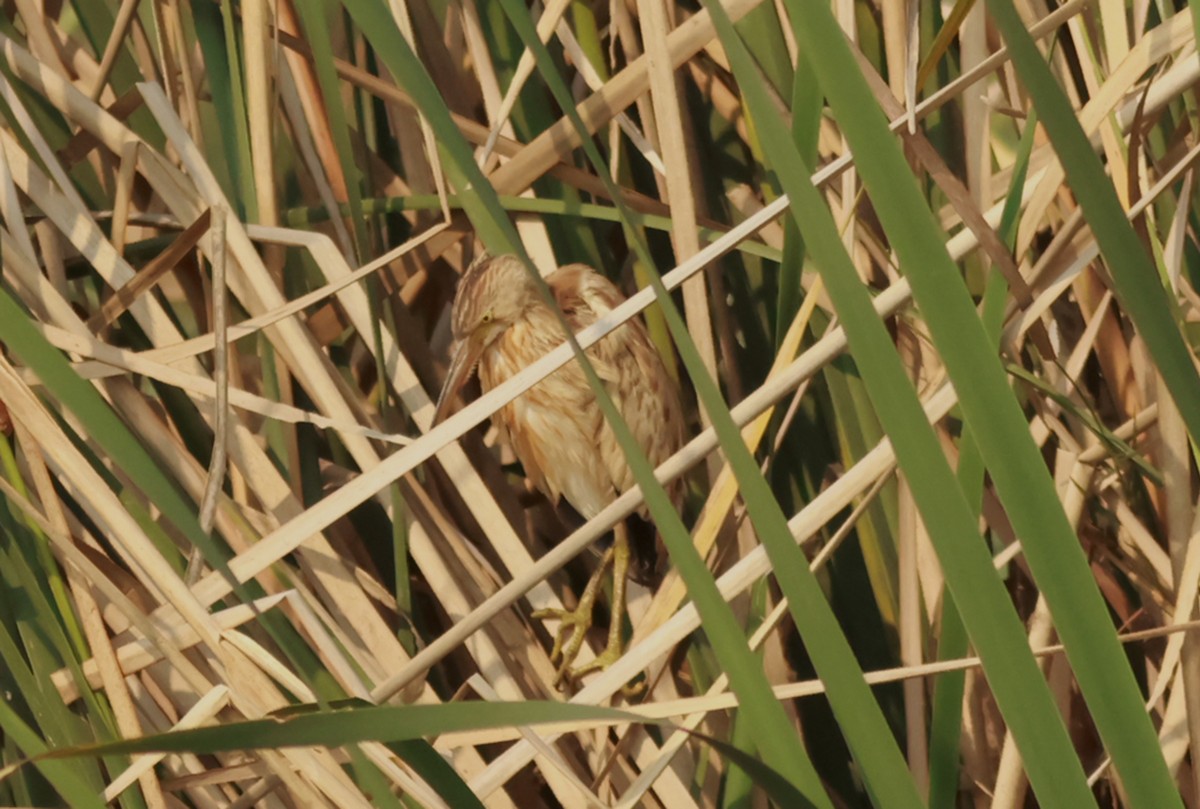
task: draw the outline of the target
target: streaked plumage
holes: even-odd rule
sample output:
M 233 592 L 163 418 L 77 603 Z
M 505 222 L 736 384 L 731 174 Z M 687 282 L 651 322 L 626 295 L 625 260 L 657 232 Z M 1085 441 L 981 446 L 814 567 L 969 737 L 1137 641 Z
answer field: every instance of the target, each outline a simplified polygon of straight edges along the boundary
M 584 518 L 590 518 L 635 483 L 613 431 L 602 412 L 579 364 L 572 361 L 492 416 L 533 483 L 554 502 L 564 497 Z M 455 342 L 454 357 L 438 406 L 438 419 L 444 415 L 454 395 L 477 366 L 483 392 L 495 387 L 559 345 L 564 338 L 559 321 L 543 300 L 522 262 L 514 256 L 483 257 L 472 264 L 461 280 L 451 314 Z M 590 361 L 649 459 L 656 467 L 682 446 L 684 418 L 677 390 L 639 317 L 619 327 L 587 351 Z M 578 333 L 625 300 L 613 284 L 586 265 L 572 264 L 560 268 L 545 279 L 570 328 Z M 615 571 L 621 579 L 613 600 L 621 600 L 624 588 L 621 554 L 626 539 L 623 526 L 616 533 Z M 578 648 L 568 648 L 564 656 L 564 672 Z M 619 628 L 613 625 L 609 641 Z

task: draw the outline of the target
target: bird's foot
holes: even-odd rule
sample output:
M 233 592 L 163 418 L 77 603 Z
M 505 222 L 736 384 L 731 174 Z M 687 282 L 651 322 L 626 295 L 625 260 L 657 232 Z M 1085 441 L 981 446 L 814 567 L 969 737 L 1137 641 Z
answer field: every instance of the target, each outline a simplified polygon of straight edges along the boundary
M 590 661 L 576 668 L 571 674 L 572 679 L 577 679 L 588 673 L 605 670 L 619 659 L 623 652 L 623 644 L 618 637 L 615 641 L 612 637 L 603 652 Z
M 592 624 L 593 600 L 581 604 L 574 610 L 555 608 L 540 609 L 534 612 L 532 618 L 539 620 L 556 620 L 560 622 L 556 632 L 554 645 L 550 655 L 550 662 L 559 666 L 555 679 L 555 686 L 561 688 L 567 681 L 574 681 L 591 663 L 575 671 L 571 668 L 582 648 L 586 635 Z
M 600 567 L 593 575 L 574 610 L 559 608 L 540 609 L 533 613 L 533 618 L 540 620 L 559 620 L 559 624 L 550 658 L 552 664 L 560 661 L 554 684 L 561 688 L 568 680 L 573 681 L 583 672 L 570 669 L 583 646 L 587 633 L 593 622 L 593 611 L 606 570 L 613 561 L 614 551 L 611 547 L 602 558 Z

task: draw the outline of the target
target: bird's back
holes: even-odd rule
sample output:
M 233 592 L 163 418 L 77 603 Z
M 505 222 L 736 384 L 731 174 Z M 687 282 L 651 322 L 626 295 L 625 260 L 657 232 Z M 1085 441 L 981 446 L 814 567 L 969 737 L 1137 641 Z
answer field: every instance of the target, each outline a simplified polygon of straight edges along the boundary
M 635 483 L 612 427 L 608 424 L 578 363 L 573 361 L 497 413 L 497 420 L 533 483 L 555 502 L 561 495 L 588 519 Z M 683 445 L 683 414 L 678 391 L 640 318 L 631 319 L 588 350 L 589 358 L 643 451 L 656 467 Z M 563 339 L 560 324 L 548 308 L 539 303 L 499 338 L 496 350 L 486 353 L 479 370 L 484 390 L 492 388 L 557 346 Z M 613 284 L 584 264 L 562 266 L 546 279 L 572 331 L 579 332 L 625 300 Z M 678 504 L 680 488 L 672 487 Z
M 590 349 L 588 355 L 639 445 L 654 466 L 658 466 L 682 446 L 684 419 L 678 388 L 651 339 L 640 315 L 619 327 Z M 623 302 L 625 298 L 610 281 L 585 265 L 575 264 L 561 268 L 548 278 L 548 282 L 572 329 L 577 332 L 589 326 Z M 606 422 L 598 446 L 618 490 L 622 492 L 636 484 L 613 430 Z

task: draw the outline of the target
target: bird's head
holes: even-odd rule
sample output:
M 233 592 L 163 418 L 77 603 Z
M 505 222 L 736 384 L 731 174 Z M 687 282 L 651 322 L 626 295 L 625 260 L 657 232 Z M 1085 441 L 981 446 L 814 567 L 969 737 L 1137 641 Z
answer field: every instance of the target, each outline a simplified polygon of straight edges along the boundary
M 438 400 L 434 423 L 440 422 L 447 414 L 456 394 L 471 376 L 484 352 L 506 329 L 520 318 L 537 296 L 537 290 L 522 261 L 514 255 L 490 256 L 485 254 L 473 262 L 461 278 L 451 311 L 451 326 L 454 338 L 450 368 Z

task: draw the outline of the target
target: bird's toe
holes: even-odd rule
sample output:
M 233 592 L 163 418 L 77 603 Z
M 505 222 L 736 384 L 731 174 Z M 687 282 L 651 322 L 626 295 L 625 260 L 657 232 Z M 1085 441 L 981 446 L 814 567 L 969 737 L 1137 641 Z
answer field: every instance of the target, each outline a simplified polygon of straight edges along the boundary
M 595 603 L 586 603 L 573 610 L 550 608 L 535 611 L 532 617 L 538 620 L 559 622 L 555 635 L 555 640 L 550 656 L 550 661 L 559 665 L 555 681 L 556 686 L 560 687 L 566 682 L 575 678 L 576 674 L 571 668 L 581 649 L 586 635 L 592 624 L 592 609 Z

